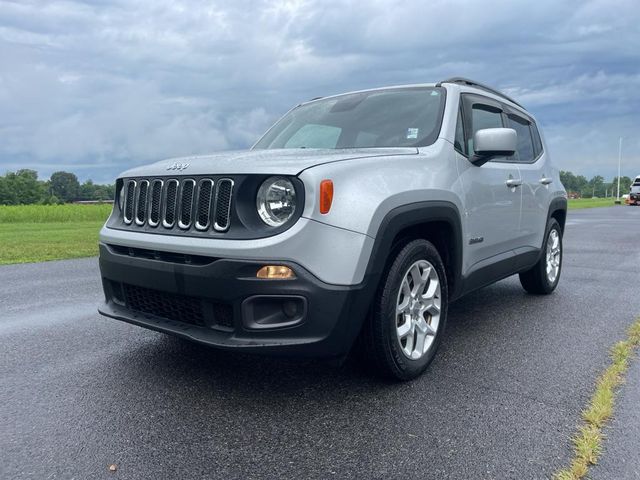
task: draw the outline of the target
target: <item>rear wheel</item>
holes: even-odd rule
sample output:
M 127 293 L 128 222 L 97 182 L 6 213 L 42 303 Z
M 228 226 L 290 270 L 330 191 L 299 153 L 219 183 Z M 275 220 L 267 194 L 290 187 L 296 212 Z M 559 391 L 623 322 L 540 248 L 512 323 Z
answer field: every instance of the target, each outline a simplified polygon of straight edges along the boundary
M 550 294 L 556 287 L 559 281 L 562 265 L 562 231 L 558 222 L 552 217 L 547 226 L 547 230 L 543 247 L 543 251 L 540 259 L 533 268 L 519 275 L 521 284 L 526 291 L 533 294 Z
M 367 358 L 374 361 L 378 372 L 385 376 L 401 380 L 410 380 L 421 374 L 433 359 L 440 342 L 447 318 L 448 292 L 444 265 L 436 248 L 427 240 L 413 240 L 401 248 L 393 260 L 378 290 L 373 308 L 364 332 Z

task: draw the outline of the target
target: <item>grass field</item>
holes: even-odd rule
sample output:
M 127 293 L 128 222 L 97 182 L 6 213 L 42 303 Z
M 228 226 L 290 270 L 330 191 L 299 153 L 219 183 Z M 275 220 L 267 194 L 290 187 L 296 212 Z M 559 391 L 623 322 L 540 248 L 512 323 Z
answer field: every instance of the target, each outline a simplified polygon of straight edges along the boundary
M 614 199 L 610 198 L 582 198 L 580 199 L 569 199 L 568 204 L 569 209 L 579 209 L 599 207 L 615 206 Z
M 110 213 L 113 205 L 105 203 L 106 204 L 91 204 L 87 205 L 77 204 L 53 205 L 31 205 L 9 206 L 0 206 L 0 224 L 9 223 L 46 223 L 100 221 L 104 222 Z
M 97 255 L 98 232 L 111 211 L 111 205 L 103 204 L 99 205 L 50 205 L 0 206 L 0 264 L 25 263 L 92 256 Z

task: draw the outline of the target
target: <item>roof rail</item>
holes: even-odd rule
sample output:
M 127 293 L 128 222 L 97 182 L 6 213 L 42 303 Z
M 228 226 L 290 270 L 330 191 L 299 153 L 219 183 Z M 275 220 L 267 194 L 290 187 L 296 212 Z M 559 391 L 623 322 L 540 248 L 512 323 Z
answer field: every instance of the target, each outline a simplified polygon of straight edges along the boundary
M 454 77 L 442 81 L 437 84 L 438 88 L 443 83 L 449 83 L 460 84 L 470 86 L 481 89 L 499 96 L 523 108 L 524 108 L 521 104 L 517 102 L 513 99 L 505 94 L 499 91 L 481 83 L 468 79 L 461 77 Z

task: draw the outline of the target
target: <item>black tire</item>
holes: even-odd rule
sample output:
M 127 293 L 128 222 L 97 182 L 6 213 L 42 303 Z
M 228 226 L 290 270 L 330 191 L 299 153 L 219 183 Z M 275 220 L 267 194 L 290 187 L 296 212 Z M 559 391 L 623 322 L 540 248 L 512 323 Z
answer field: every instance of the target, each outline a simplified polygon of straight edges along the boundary
M 364 349 L 368 363 L 372 361 L 377 373 L 387 378 L 404 381 L 413 379 L 423 373 L 433 359 L 441 340 L 446 325 L 448 306 L 448 292 L 445 268 L 437 249 L 429 242 L 422 239 L 411 241 L 395 251 L 397 252 L 391 261 L 379 285 L 370 315 L 363 331 Z M 427 351 L 418 359 L 411 359 L 402 351 L 403 347 L 396 331 L 397 319 L 396 309 L 401 286 L 410 267 L 421 260 L 425 260 L 435 268 L 440 286 L 440 312 L 436 332 Z
M 521 284 L 526 291 L 532 294 L 540 295 L 544 295 L 552 293 L 558 285 L 562 269 L 563 252 L 562 235 L 562 230 L 556 219 L 551 218 L 548 223 L 539 261 L 529 270 L 519 274 Z M 556 276 L 554 280 L 550 281 L 547 275 L 546 269 L 547 265 L 547 243 L 549 238 L 553 231 L 557 232 L 559 241 L 560 252 L 559 261 L 559 268 Z

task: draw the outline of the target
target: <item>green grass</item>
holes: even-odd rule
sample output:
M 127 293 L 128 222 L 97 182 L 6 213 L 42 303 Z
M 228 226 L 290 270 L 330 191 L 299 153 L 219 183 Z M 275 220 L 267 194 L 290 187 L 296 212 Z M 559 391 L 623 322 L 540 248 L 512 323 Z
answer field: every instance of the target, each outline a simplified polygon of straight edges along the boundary
M 112 208 L 112 204 L 106 203 L 104 204 L 91 204 L 87 205 L 77 204 L 53 205 L 30 205 L 8 206 L 0 206 L 0 224 L 5 223 L 48 223 L 61 222 L 98 221 L 104 222 L 107 218 Z
M 611 198 L 583 198 L 579 199 L 568 199 L 568 207 L 570 210 L 577 209 L 614 206 L 616 202 Z
M 36 223 L 0 223 L 0 264 L 26 263 L 94 256 L 98 254 L 98 233 L 105 221 L 85 221 L 83 222 Z
M 26 263 L 84 257 L 98 255 L 98 232 L 106 220 L 112 208 L 112 204 L 86 205 L 69 204 L 67 205 L 44 205 L 0 206 L 0 264 Z
M 553 476 L 557 480 L 578 480 L 584 478 L 587 474 L 590 466 L 596 464 L 601 453 L 603 436 L 602 429 L 613 413 L 617 389 L 624 380 L 624 376 L 635 350 L 640 344 L 640 317 L 629 329 L 626 339 L 615 344 L 610 353 L 611 364 L 597 380 L 594 392 L 586 408 L 582 413 L 582 422 L 573 438 L 574 456 L 569 467 L 558 472 Z

